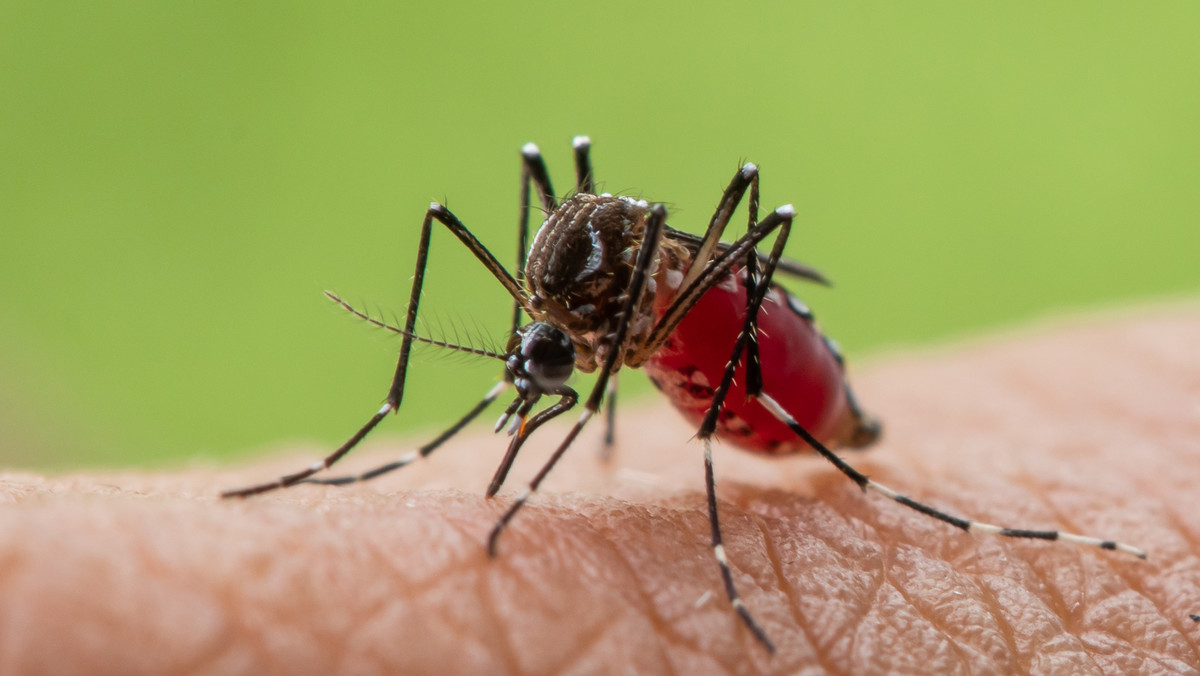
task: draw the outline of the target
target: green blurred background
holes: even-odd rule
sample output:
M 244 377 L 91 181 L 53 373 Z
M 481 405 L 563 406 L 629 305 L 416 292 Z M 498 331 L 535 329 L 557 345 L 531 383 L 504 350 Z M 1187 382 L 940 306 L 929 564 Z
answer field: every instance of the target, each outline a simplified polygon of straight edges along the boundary
M 561 193 L 571 186 L 571 135 L 589 133 L 603 189 L 669 202 L 673 226 L 700 232 L 725 184 L 744 159 L 761 165 L 766 208 L 794 201 L 800 221 L 788 252 L 833 276 L 837 289 L 799 289 L 852 357 L 1083 308 L 1193 294 L 1200 288 L 1200 81 L 1200 5 L 1193 3 L 743 3 L 471 3 L 8 2 L 0 9 L 0 467 L 52 468 L 173 464 L 183 459 L 244 455 L 291 440 L 338 443 L 375 411 L 389 384 L 398 342 L 342 314 L 320 295 L 326 287 L 398 315 L 404 308 L 420 218 L 430 199 L 445 200 L 504 261 L 513 260 L 520 145 L 539 142 Z M 501 338 L 509 308 L 501 289 L 441 231 L 424 299 L 437 328 L 464 326 Z M 495 380 L 495 366 L 424 353 L 402 410 L 383 433 L 435 426 L 465 410 Z M 621 381 L 634 396 L 647 389 L 639 376 Z

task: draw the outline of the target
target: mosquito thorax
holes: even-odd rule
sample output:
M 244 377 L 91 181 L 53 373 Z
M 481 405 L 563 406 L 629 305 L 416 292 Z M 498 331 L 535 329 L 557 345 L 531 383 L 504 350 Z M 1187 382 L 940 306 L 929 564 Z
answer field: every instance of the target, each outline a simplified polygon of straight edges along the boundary
M 535 316 L 557 325 L 574 339 L 577 352 L 577 368 L 585 372 L 594 371 L 607 347 L 603 342 L 615 328 L 626 300 L 624 293 L 632 277 L 635 252 L 640 248 L 651 204 L 630 197 L 582 193 L 571 197 L 549 214 L 534 237 L 525 266 L 525 275 L 530 293 L 529 306 Z M 646 321 L 634 321 L 625 348 L 626 353 L 634 352 L 649 326 L 656 292 L 656 281 L 652 278 L 647 280 L 646 292 L 634 315 Z
M 594 329 L 620 308 L 617 298 L 627 285 L 632 271 L 632 252 L 640 242 L 649 205 L 635 200 L 605 195 L 578 194 L 563 203 L 549 215 L 535 236 L 530 248 L 525 270 L 531 294 L 539 299 L 541 309 L 548 319 L 572 331 L 586 332 Z
M 516 388 L 525 396 L 538 396 L 559 391 L 574 371 L 575 359 L 575 348 L 569 336 L 551 323 L 538 321 L 531 323 L 519 329 L 513 337 L 506 364 L 509 371 L 513 377 Z

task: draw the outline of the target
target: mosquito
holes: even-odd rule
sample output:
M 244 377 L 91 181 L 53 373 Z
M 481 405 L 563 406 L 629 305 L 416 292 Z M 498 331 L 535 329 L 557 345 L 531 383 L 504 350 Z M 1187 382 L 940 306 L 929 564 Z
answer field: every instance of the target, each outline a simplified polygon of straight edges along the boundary
M 511 440 L 485 494 L 490 498 L 500 490 L 522 445 L 538 427 L 576 407 L 580 395 L 566 384 L 575 371 L 598 374 L 579 416 L 551 456 L 493 526 L 486 545 L 490 556 L 496 556 L 498 539 L 588 423 L 608 403 L 607 443 L 612 441 L 616 375 L 621 367 L 641 368 L 682 414 L 696 425 L 702 445 L 711 546 L 729 603 L 749 632 L 770 653 L 776 647 L 738 593 L 722 538 L 713 468 L 712 441 L 716 435 L 752 452 L 781 455 L 814 450 L 864 491 L 871 490 L 909 508 L 967 532 L 1039 540 L 1061 540 L 1145 558 L 1145 551 L 1124 543 L 1061 531 L 1003 527 L 952 515 L 908 497 L 865 476 L 832 451 L 867 447 L 881 435 L 881 425 L 861 409 L 846 379 L 841 352 L 818 330 L 810 309 L 771 278 L 778 271 L 812 282 L 828 283 L 815 268 L 781 257 L 796 215 L 791 204 L 778 207 L 759 220 L 759 168 L 748 162 L 736 171 L 701 237 L 670 228 L 664 205 L 595 191 L 589 139 L 580 135 L 572 141 L 576 179 L 573 195 L 559 202 L 538 146 L 530 142 L 522 148 L 517 265 L 512 273 L 442 203 L 430 203 L 422 224 L 404 328 L 391 326 L 356 309 L 331 292 L 325 294 L 356 316 L 402 336 L 397 367 L 383 406 L 337 450 L 307 468 L 266 483 L 224 492 L 222 497 L 245 497 L 302 483 L 343 485 L 376 478 L 432 453 L 512 387 L 516 394 L 494 427 L 507 430 Z M 437 437 L 395 461 L 355 476 L 312 478 L 345 456 L 402 402 L 412 346 L 418 341 L 503 361 L 504 376 L 475 406 Z M 503 353 L 433 339 L 416 334 L 416 319 L 435 223 L 445 227 L 479 260 L 514 300 L 509 340 Z M 743 200 L 748 212 L 746 232 L 728 244 L 721 239 Z M 534 190 L 545 219 L 531 241 L 527 237 Z M 757 246 L 773 234 L 772 247 L 764 254 Z M 552 401 L 538 410 L 543 396 Z

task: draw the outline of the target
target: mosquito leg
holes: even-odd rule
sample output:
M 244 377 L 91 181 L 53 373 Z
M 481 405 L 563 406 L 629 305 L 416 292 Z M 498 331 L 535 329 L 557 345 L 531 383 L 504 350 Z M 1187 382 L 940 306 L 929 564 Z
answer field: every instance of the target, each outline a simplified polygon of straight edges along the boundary
M 572 144 L 573 146 L 577 180 L 575 190 L 577 194 L 594 194 L 594 176 L 589 156 L 591 142 L 589 137 L 581 135 L 574 137 Z
M 589 154 L 591 143 L 589 136 L 581 135 L 574 137 L 572 142 L 576 172 L 576 183 L 575 190 L 576 194 L 595 194 L 594 173 Z M 617 389 L 617 374 L 613 373 L 609 382 L 607 393 L 607 403 L 605 435 L 600 452 L 600 460 L 606 463 L 611 460 L 615 436 Z
M 574 390 L 564 387 L 559 393 L 560 401 L 535 415 L 527 421 L 523 421 L 517 433 L 511 441 L 505 456 L 495 473 L 486 493 L 487 498 L 494 497 L 502 486 L 521 447 L 533 432 L 543 424 L 574 407 L 578 401 L 578 395 Z
M 488 551 L 490 556 L 495 556 L 499 536 L 539 486 L 581 431 L 588 421 L 599 409 L 603 401 L 608 381 L 613 374 L 629 329 L 634 310 L 638 305 L 651 265 L 655 258 L 664 229 L 667 211 L 662 205 L 653 205 L 647 218 L 644 237 L 639 249 L 628 289 L 627 299 L 623 307 L 604 363 L 598 371 L 597 378 L 580 417 L 546 463 L 495 524 L 488 538 Z
M 747 189 L 753 186 L 752 193 L 750 219 L 752 228 L 757 219 L 758 191 L 759 174 L 758 167 L 752 163 L 746 163 L 734 176 L 721 198 L 702 239 L 698 250 L 687 273 L 680 284 L 680 289 L 685 289 L 699 278 L 708 266 L 709 262 L 719 250 L 721 237 Z
M 790 220 L 783 223 L 771 256 L 766 263 L 767 271 L 760 281 L 759 276 L 759 258 L 754 247 L 748 251 L 745 259 L 744 276 L 746 292 L 747 310 L 742 333 L 747 336 L 746 353 L 748 387 L 761 389 L 762 376 L 761 372 L 757 317 L 762 301 L 770 287 L 770 279 L 776 267 L 790 231 Z M 753 181 L 750 187 L 747 233 L 753 231 L 757 223 L 757 216 L 759 205 L 759 181 Z
M 870 479 L 855 469 L 821 443 L 799 424 L 766 393 L 758 393 L 757 398 L 772 414 L 791 429 L 864 491 L 869 489 L 914 510 L 967 532 L 1016 538 L 1072 542 L 1101 549 L 1119 551 L 1144 559 L 1148 556 L 1145 551 L 1125 543 L 1062 531 L 1004 527 L 980 522 L 946 513 L 901 494 L 896 491 Z
M 1060 531 L 1004 527 L 963 518 L 946 513 L 907 497 L 863 475 L 829 449 L 806 430 L 785 410 L 766 393 L 762 391 L 761 366 L 752 363 L 747 366 L 747 395 L 756 398 L 776 417 L 863 490 L 869 489 L 905 506 L 968 532 L 995 535 L 1016 538 L 1066 541 L 1102 549 L 1121 551 L 1144 559 L 1147 555 L 1143 550 L 1120 542 Z M 743 343 L 752 340 L 756 331 L 748 330 L 752 322 L 756 321 L 758 311 L 769 288 L 770 277 L 782 252 L 782 245 L 789 233 L 790 219 L 781 229 L 761 280 L 751 295 L 755 300 L 747 313 L 747 326 L 740 335 L 724 379 L 714 396 L 714 401 L 722 401 L 726 393 L 726 381 L 730 379 L 730 367 L 735 366 Z M 716 419 L 711 410 L 704 426 L 711 424 L 715 427 Z M 866 433 L 871 432 L 868 424 Z
M 707 501 L 712 537 L 711 543 L 730 603 L 751 633 L 772 654 L 775 650 L 775 646 L 741 599 L 733 580 L 732 571 L 723 545 L 716 497 L 711 448 L 711 441 L 717 425 L 720 411 L 731 387 L 743 352 L 747 353 L 747 385 L 761 390 L 761 370 L 758 363 L 757 337 L 758 329 L 757 321 L 758 311 L 770 286 L 770 279 L 789 234 L 793 215 L 790 206 L 776 210 L 769 219 L 777 217 L 779 221 L 779 232 L 764 271 L 760 276 L 757 269 L 757 256 L 752 247 L 744 253 L 747 302 L 746 317 L 709 408 L 697 434 L 705 447 L 705 474 Z
M 523 284 L 525 263 L 528 249 L 529 217 L 531 206 L 531 187 L 536 187 L 543 211 L 548 214 L 556 208 L 557 204 L 547 167 L 537 145 L 531 142 L 524 145 L 521 151 L 522 159 L 520 204 L 518 224 L 517 260 L 514 274 L 518 284 Z M 514 303 L 509 335 L 516 335 L 524 317 L 523 298 L 514 297 Z M 520 446 L 514 441 L 497 475 L 501 483 Z M 514 402 L 501 419 L 505 420 L 513 414 L 520 402 Z M 512 375 L 506 368 L 503 374 L 504 382 L 511 384 L 514 380 Z M 494 477 L 493 484 L 498 480 Z
M 699 273 L 691 284 L 681 284 L 681 289 L 656 324 L 646 342 L 646 350 L 651 353 L 660 348 L 700 297 L 710 289 L 728 276 L 736 267 L 745 265 L 747 255 L 754 251 L 756 245 L 786 222 L 790 224 L 794 216 L 794 207 L 785 204 L 769 214 L 760 222 L 752 226 L 746 234 L 728 246 L 721 248 L 718 252 Z M 688 273 L 698 268 L 694 262 Z M 772 270 L 779 265 L 771 264 Z
M 529 142 L 522 147 L 521 151 L 523 163 L 523 189 L 522 210 L 524 214 L 528 214 L 529 198 L 528 190 L 531 181 L 537 189 L 542 208 L 547 215 L 557 208 L 557 200 L 548 173 L 547 169 L 539 148 L 535 143 Z M 527 230 L 527 220 L 524 225 Z
M 707 502 L 711 528 L 712 548 L 719 567 L 726 592 L 731 604 L 743 622 L 753 635 L 766 649 L 769 653 L 774 653 L 777 648 L 761 626 L 753 616 L 739 595 L 733 579 L 732 572 L 723 544 L 718 513 L 711 448 L 711 437 L 705 437 L 703 441 L 704 445 L 705 479 Z
M 607 390 L 607 403 L 605 436 L 601 447 L 600 456 L 601 461 L 606 463 L 611 460 L 615 438 L 616 410 L 618 387 L 618 373 L 614 373 L 609 382 Z
M 526 144 L 521 150 L 522 158 L 520 206 L 518 225 L 517 262 L 514 274 L 519 283 L 523 283 L 524 277 L 525 260 L 529 245 L 529 217 L 531 206 L 531 186 L 536 186 L 543 213 L 550 214 L 556 207 L 556 201 L 547 168 L 537 145 L 531 142 Z M 515 300 L 510 335 L 514 334 L 521 325 L 523 317 L 523 308 L 520 300 Z M 509 377 L 506 370 L 505 377 Z
M 524 304 L 526 295 L 519 283 L 487 249 L 447 208 L 434 202 L 426 212 L 422 226 L 400 353 L 395 373 L 384 405 L 353 435 L 330 455 L 300 471 L 285 475 L 276 480 L 244 488 L 225 491 L 221 494 L 224 498 L 245 497 L 293 485 L 333 465 L 350 451 L 377 426 L 388 413 L 396 412 L 402 401 L 409 359 L 414 339 L 414 331 L 422 286 L 429 253 L 432 225 L 435 220 L 447 227 L 503 285 L 517 303 Z
M 309 478 L 296 483 L 306 483 L 341 486 L 370 480 L 406 466 L 419 459 L 431 454 L 475 419 L 509 387 L 511 383 L 500 381 L 475 406 L 456 422 L 432 440 L 394 461 L 357 475 L 328 478 Z
M 504 423 L 510 423 L 510 430 L 511 440 L 505 454 L 495 472 L 486 493 L 486 497 L 493 497 L 503 483 L 525 439 L 524 429 L 527 423 L 526 418 L 538 399 L 528 400 L 517 398 L 509 407 L 498 422 L 495 431 L 499 432 Z

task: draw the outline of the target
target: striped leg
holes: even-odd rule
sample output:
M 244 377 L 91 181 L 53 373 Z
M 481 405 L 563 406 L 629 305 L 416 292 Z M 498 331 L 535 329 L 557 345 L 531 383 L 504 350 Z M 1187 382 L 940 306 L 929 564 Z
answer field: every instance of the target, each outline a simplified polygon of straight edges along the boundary
M 524 282 L 524 271 L 528 249 L 529 215 L 531 207 L 531 187 L 536 187 L 542 210 L 547 214 L 553 212 L 557 205 L 547 168 L 537 145 L 531 142 L 522 147 L 521 189 L 518 225 L 517 257 L 514 275 L 519 284 Z M 524 310 L 520 299 L 514 299 L 512 322 L 512 334 L 520 326 L 524 318 Z
M 520 449 L 533 432 L 543 424 L 574 407 L 579 398 L 575 391 L 564 386 L 558 393 L 560 397 L 559 401 L 528 419 L 526 417 L 536 400 L 528 402 L 528 408 L 524 405 L 520 406 L 515 420 L 516 426 L 508 449 L 495 473 L 485 495 L 490 498 L 495 496 L 502 486 Z M 497 426 L 497 432 L 503 425 L 503 416 Z
M 498 398 L 512 384 L 506 381 L 500 381 L 475 406 L 456 422 L 432 440 L 394 461 L 356 475 L 327 478 L 309 478 L 300 480 L 296 483 L 306 483 L 341 486 L 369 480 L 402 468 L 429 455 L 470 423 Z
M 741 599 L 733 580 L 732 572 L 723 544 L 716 497 L 711 445 L 721 408 L 732 385 L 738 364 L 746 352 L 748 387 L 761 389 L 761 371 L 759 367 L 757 343 L 758 328 L 757 321 L 758 312 L 770 287 L 770 279 L 780 257 L 790 231 L 793 215 L 793 209 L 789 205 L 776 210 L 771 216 L 779 230 L 769 258 L 761 275 L 757 271 L 758 259 L 753 247 L 745 255 L 747 308 L 744 323 L 707 413 L 697 434 L 705 446 L 705 480 L 713 553 L 719 567 L 729 601 L 745 625 L 759 642 L 772 654 L 776 651 L 775 645 Z M 753 220 L 757 205 L 757 190 L 751 197 L 752 216 L 750 231 L 756 230 Z
M 743 622 L 755 637 L 771 654 L 777 649 L 765 631 L 753 616 L 741 598 L 734 583 L 732 573 L 723 544 L 718 514 L 711 446 L 711 435 L 703 436 L 707 504 L 710 520 L 712 549 L 718 564 L 728 599 Z
M 353 435 L 330 455 L 303 470 L 283 476 L 276 480 L 239 489 L 228 490 L 221 493 L 222 498 L 242 498 L 294 485 L 331 466 L 347 454 L 381 422 L 386 415 L 398 410 L 402 400 L 412 345 L 417 339 L 414 331 L 430 246 L 430 238 L 435 221 L 449 229 L 493 275 L 509 293 L 516 303 L 523 305 L 527 296 L 520 284 L 458 218 L 441 204 L 432 203 L 425 213 L 417 250 L 417 257 L 404 328 L 400 331 L 403 335 L 397 367 L 384 405 Z
M 1111 540 L 1061 531 L 1005 527 L 981 522 L 949 514 L 912 499 L 863 475 L 822 444 L 800 425 L 766 393 L 761 392 L 754 396 L 778 419 L 790 428 L 864 491 L 872 490 L 898 503 L 967 532 L 1016 538 L 1071 542 L 1082 545 L 1108 550 L 1120 551 L 1143 559 L 1148 558 L 1145 551 L 1131 545 Z

